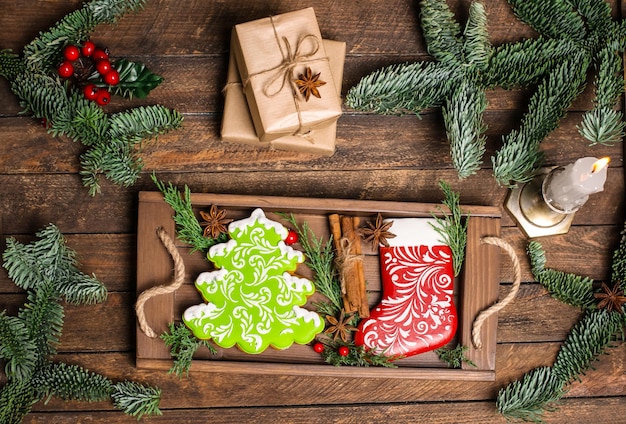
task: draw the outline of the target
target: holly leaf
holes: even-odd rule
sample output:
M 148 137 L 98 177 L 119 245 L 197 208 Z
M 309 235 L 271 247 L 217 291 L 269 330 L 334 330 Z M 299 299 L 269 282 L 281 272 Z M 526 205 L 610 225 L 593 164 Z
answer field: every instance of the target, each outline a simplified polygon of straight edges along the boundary
M 120 59 L 113 64 L 119 75 L 119 82 L 116 86 L 109 88 L 112 94 L 131 99 L 135 96 L 142 99 L 146 97 L 150 91 L 158 86 L 164 78 L 151 72 L 144 64 L 130 61 L 126 59 Z

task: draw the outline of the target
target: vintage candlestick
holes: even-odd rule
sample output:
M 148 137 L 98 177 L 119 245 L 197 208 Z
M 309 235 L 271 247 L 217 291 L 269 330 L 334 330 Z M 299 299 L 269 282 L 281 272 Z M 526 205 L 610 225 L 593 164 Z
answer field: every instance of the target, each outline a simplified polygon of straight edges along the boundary
M 589 195 L 603 190 L 603 186 L 606 180 L 609 158 L 598 159 L 591 157 L 585 157 L 568 166 L 542 169 L 533 180 L 511 190 L 504 205 L 506 209 L 515 220 L 527 237 L 531 238 L 568 233 L 575 213 L 588 199 Z

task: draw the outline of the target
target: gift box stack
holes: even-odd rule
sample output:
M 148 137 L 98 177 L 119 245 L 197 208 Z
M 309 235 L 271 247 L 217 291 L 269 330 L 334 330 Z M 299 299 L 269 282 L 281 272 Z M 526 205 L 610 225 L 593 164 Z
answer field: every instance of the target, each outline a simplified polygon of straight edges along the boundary
M 313 7 L 300 10 L 236 25 L 233 29 L 227 83 L 224 91 L 225 103 L 221 132 L 222 140 L 275 149 L 288 150 L 329 156 L 334 153 L 337 121 L 342 112 L 340 95 L 346 43 L 322 39 Z

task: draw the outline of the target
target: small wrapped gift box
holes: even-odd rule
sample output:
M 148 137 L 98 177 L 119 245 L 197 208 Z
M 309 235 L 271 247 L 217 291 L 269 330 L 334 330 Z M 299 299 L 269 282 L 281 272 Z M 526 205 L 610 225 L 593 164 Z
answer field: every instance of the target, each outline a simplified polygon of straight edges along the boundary
M 330 156 L 335 152 L 336 128 L 336 120 L 325 126 L 318 126 L 305 135 L 289 135 L 267 142 L 262 142 L 257 135 L 254 126 L 252 117 L 243 90 L 234 55 L 231 49 L 227 78 L 227 83 L 224 92 L 225 101 L 221 131 L 221 137 L 223 141 L 241 143 L 253 146 L 295 151 Z M 344 63 L 346 46 L 344 42 L 322 40 L 329 59 L 332 77 L 338 95 L 340 94 Z
M 315 15 L 312 8 L 300 10 L 236 25 L 233 30 L 231 48 L 235 58 L 256 132 L 261 141 L 270 141 L 287 135 L 304 134 L 320 126 L 325 126 L 338 119 L 342 112 L 340 97 L 337 93 L 331 73 L 329 59 L 324 47 Z M 295 84 L 300 75 L 305 75 L 308 67 L 314 75 L 319 74 L 319 80 L 326 83 L 316 87 L 320 97 L 311 96 L 307 101 Z

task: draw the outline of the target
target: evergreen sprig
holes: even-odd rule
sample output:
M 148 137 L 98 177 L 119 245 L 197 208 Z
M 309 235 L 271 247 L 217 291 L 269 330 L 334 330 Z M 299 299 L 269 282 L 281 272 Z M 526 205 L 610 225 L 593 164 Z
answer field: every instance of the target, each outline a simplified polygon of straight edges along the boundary
M 322 237 L 317 238 L 306 221 L 299 226 L 293 214 L 279 214 L 286 219 L 298 234 L 298 240 L 305 254 L 305 264 L 313 271 L 314 275 L 313 281 L 318 292 L 325 296 L 328 301 L 316 302 L 314 305 L 317 311 L 323 316 L 327 315 L 334 316 L 338 315 L 343 308 L 341 288 L 335 268 L 335 256 L 332 245 L 332 236 L 325 243 Z
M 453 262 L 454 276 L 458 276 L 461 272 L 465 256 L 465 250 L 467 242 L 467 228 L 469 217 L 464 220 L 460 206 L 460 194 L 452 190 L 450 186 L 444 181 L 440 181 L 439 186 L 445 196 L 441 203 L 448 208 L 449 212 L 442 218 L 432 214 L 436 222 L 430 226 L 442 237 L 443 244 L 449 246 L 452 252 Z
M 63 326 L 64 316 L 63 299 L 73 304 L 89 304 L 106 300 L 106 287 L 94 277 L 88 276 L 77 269 L 76 253 L 66 245 L 64 237 L 56 226 L 50 225 L 36 234 L 39 239 L 27 245 L 17 242 L 13 237 L 7 240 L 7 247 L 3 254 L 3 265 L 9 276 L 16 284 L 27 292 L 27 300 L 16 317 L 7 316 L 5 311 L 0 312 L 0 359 L 4 359 L 7 382 L 0 390 L 0 422 L 9 424 L 20 423 L 36 402 L 53 396 L 68 400 L 97 401 L 112 398 L 115 405 L 131 415 L 140 417 L 144 414 L 157 414 L 160 393 L 158 389 L 133 383 L 113 383 L 105 377 L 78 366 L 51 362 L 51 358 L 56 352 Z
M 441 106 L 451 151 L 452 163 L 460 178 L 466 178 L 480 168 L 482 162 L 484 125 L 479 117 L 486 109 L 485 90 L 501 87 L 507 89 L 532 86 L 535 90 L 519 127 L 502 137 L 502 146 L 491 159 L 495 178 L 500 185 L 512 186 L 532 179 L 545 159 L 539 145 L 558 125 L 575 99 L 582 91 L 594 66 L 598 71 L 594 82 L 596 96 L 593 109 L 584 114 L 578 131 L 593 144 L 613 144 L 621 140 L 625 127 L 621 111 L 613 108 L 624 88 L 621 55 L 626 37 L 626 22 L 612 20 L 610 6 L 603 0 L 584 0 L 572 2 L 565 0 L 513 0 L 509 1 L 517 18 L 533 27 L 539 34 L 538 38 L 522 40 L 493 47 L 489 42 L 484 6 L 478 1 L 471 2 L 467 22 L 463 31 L 444 0 L 421 0 L 420 5 L 420 21 L 429 54 L 436 60 L 387 66 L 366 76 L 346 94 L 346 104 L 355 109 L 384 114 L 413 112 L 419 114 L 423 109 Z
M 203 340 L 196 337 L 185 324 L 181 323 L 177 325 L 173 323 L 168 323 L 169 332 L 164 332 L 160 337 L 169 348 L 171 356 L 174 360 L 173 365 L 169 372 L 175 374 L 180 377 L 184 374 L 187 376 L 192 363 L 193 356 L 198 349 L 203 346 L 209 349 L 212 354 L 217 354 L 215 348 L 210 344 L 208 340 Z
M 395 361 L 402 358 L 399 356 L 386 356 L 383 352 L 379 352 L 374 349 L 367 349 L 361 345 L 357 345 L 353 342 L 344 343 L 334 342 L 331 338 L 320 342 L 324 344 L 324 349 L 321 353 L 322 358 L 325 362 L 334 366 L 359 366 L 363 367 L 378 366 L 389 368 L 397 368 Z M 347 347 L 349 351 L 348 355 L 342 356 L 339 352 L 339 348 L 343 346 Z
M 530 242 L 528 249 L 533 275 L 554 297 L 567 303 L 584 309 L 584 314 L 565 339 L 552 367 L 541 367 L 530 371 L 519 380 L 508 385 L 498 393 L 496 404 L 498 411 L 508 418 L 515 418 L 527 421 L 541 422 L 543 411 L 554 409 L 554 403 L 560 399 L 572 382 L 580 379 L 580 375 L 590 368 L 595 360 L 609 348 L 617 337 L 623 338 L 626 327 L 626 313 L 596 308 L 594 301 L 592 280 L 582 277 L 545 268 L 546 260 L 542 246 L 537 242 Z M 613 278 L 621 275 L 626 259 L 626 237 L 623 237 L 613 255 Z M 613 284 L 619 284 L 620 280 L 615 280 Z
M 173 219 L 176 225 L 176 232 L 179 239 L 183 242 L 190 245 L 194 251 L 200 251 L 206 254 L 211 246 L 227 240 L 228 234 L 222 234 L 216 239 L 204 237 L 202 228 L 196 217 L 191 200 L 191 191 L 186 184 L 182 194 L 171 182 L 167 184 L 158 180 L 155 174 L 152 174 L 151 178 L 164 197 L 165 202 L 170 205 L 174 212 Z
M 469 348 L 460 344 L 459 344 L 454 348 L 443 347 L 435 350 L 435 352 L 440 360 L 448 364 L 449 367 L 457 369 L 461 368 L 463 363 L 466 363 L 471 366 L 476 367 L 478 366 L 466 356 L 465 353 Z
M 67 15 L 47 31 L 42 33 L 24 48 L 22 57 L 5 50 L 0 53 L 0 74 L 10 82 L 12 91 L 17 97 L 24 113 L 32 114 L 36 118 L 44 120 L 49 133 L 54 137 L 65 136 L 88 147 L 81 157 L 81 170 L 82 180 L 92 196 L 100 192 L 99 175 L 103 175 L 115 184 L 126 186 L 135 184 L 144 165 L 138 153 L 143 142 L 182 126 L 183 115 L 159 105 L 136 108 L 110 115 L 94 102 L 85 99 L 80 88 L 59 78 L 56 68 L 62 57 L 63 48 L 69 45 L 77 45 L 88 39 L 88 35 L 98 24 L 115 22 L 124 14 L 142 7 L 147 0 L 92 0 L 79 9 Z M 143 98 L 162 81 L 161 77 L 152 73 L 142 64 L 122 59 L 115 62 L 120 74 L 120 83 L 113 89 L 113 93 L 128 97 L 134 96 Z

